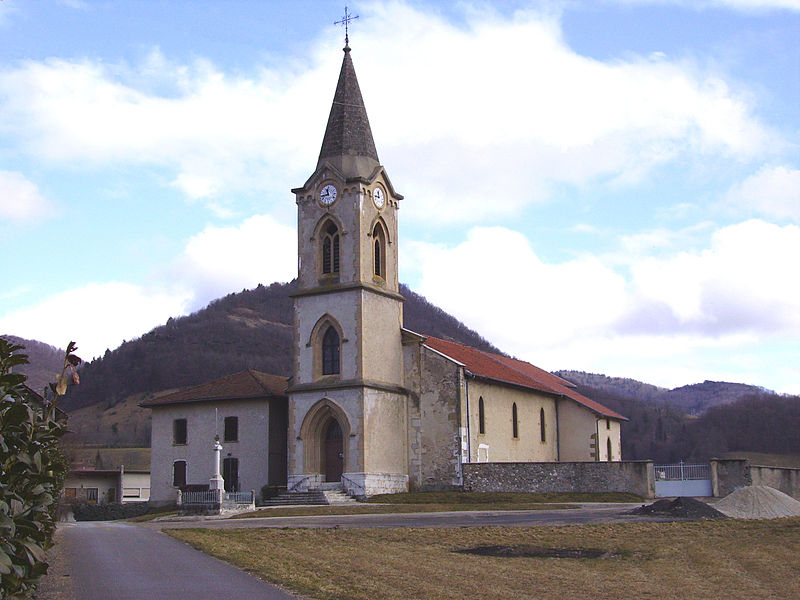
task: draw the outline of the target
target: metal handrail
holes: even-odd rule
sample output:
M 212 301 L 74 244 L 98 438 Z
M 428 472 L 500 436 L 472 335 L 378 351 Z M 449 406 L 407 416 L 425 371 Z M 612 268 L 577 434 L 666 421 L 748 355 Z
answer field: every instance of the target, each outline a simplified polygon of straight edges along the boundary
M 361 496 L 365 495 L 365 488 L 361 485 L 345 475 L 346 474 L 342 474 L 341 477 L 342 483 L 346 480 L 351 484 L 353 488 L 355 488 L 361 492 L 357 495 Z M 347 486 L 344 486 L 346 492 L 350 495 L 352 495 L 347 488 Z
M 296 482 L 290 487 L 289 487 L 287 491 L 295 491 L 301 484 L 310 479 L 310 475 L 307 475 L 302 478 Z

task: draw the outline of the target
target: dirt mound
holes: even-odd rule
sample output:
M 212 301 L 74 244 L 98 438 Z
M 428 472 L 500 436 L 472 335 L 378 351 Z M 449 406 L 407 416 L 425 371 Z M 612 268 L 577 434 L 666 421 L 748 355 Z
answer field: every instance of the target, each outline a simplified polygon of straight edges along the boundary
M 747 519 L 764 519 L 794 516 L 800 516 L 800 502 L 788 495 L 773 488 L 765 486 L 748 486 L 737 489 L 714 505 L 717 509 L 729 517 Z
M 687 497 L 680 497 L 673 500 L 663 499 L 655 502 L 649 505 L 644 505 L 631 511 L 631 514 L 642 515 L 664 516 L 694 519 L 715 519 L 726 518 L 726 515 L 715 508 L 701 501 Z

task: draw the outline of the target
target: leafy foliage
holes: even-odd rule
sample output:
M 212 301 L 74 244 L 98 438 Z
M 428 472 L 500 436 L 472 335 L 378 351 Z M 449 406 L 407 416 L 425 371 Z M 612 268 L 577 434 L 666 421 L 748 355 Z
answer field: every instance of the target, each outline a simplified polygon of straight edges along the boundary
M 25 385 L 26 377 L 11 370 L 27 363 L 27 356 L 19 352 L 24 348 L 0 337 L 0 476 L 0 576 L 0 598 L 24 598 L 31 595 L 36 580 L 48 570 L 45 554 L 54 533 L 57 502 L 66 477 L 67 465 L 58 447 L 58 440 L 65 432 L 66 424 L 55 419 L 55 400 L 48 405 Z M 78 376 L 72 371 L 81 361 L 74 353 L 75 345 L 71 342 L 67 351 L 63 369 L 50 391 L 54 400 L 63 394 L 70 379 Z

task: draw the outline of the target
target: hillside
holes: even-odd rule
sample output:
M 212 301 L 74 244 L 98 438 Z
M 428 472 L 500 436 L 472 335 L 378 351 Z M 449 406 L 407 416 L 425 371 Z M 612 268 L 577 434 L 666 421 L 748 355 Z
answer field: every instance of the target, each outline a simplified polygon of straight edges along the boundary
M 61 371 L 63 367 L 65 351 L 45 343 L 4 334 L 1 336 L 14 343 L 25 347 L 24 354 L 28 355 L 29 364 L 15 368 L 15 372 L 21 373 L 27 376 L 27 385 L 33 390 L 41 394 L 44 388 L 51 382 L 55 382 L 57 376 Z M 70 340 L 64 340 L 66 344 Z
M 81 385 L 72 387 L 62 405 L 68 412 L 98 404 L 105 408 L 111 407 L 129 396 L 194 385 L 248 368 L 287 376 L 291 373 L 293 305 L 290 295 L 295 288 L 294 283 L 274 284 L 227 295 L 210 303 L 207 307 L 188 316 L 172 319 L 135 340 L 129 341 L 81 368 Z M 404 306 L 404 324 L 411 330 L 459 342 L 494 352 L 500 351 L 473 331 L 405 286 L 401 286 L 401 292 L 406 299 Z
M 710 407 L 725 404 L 729 404 L 749 395 L 757 395 L 770 392 L 760 387 L 737 383 L 706 381 L 700 383 L 687 385 L 672 389 L 663 388 L 628 378 L 610 377 L 605 375 L 569 370 L 562 370 L 555 373 L 577 385 L 589 387 L 596 390 L 605 390 L 617 395 L 648 402 L 656 402 L 665 403 L 690 415 L 701 415 Z
M 628 417 L 629 421 L 622 423 L 622 456 L 627 460 L 651 459 L 658 463 L 674 463 L 680 461 L 703 461 L 730 453 L 759 453 L 763 456 L 769 455 L 768 464 L 783 464 L 774 456 L 800 454 L 800 397 L 778 395 L 761 391 L 745 395 L 731 402 L 708 407 L 701 416 L 689 415 L 669 402 L 657 398 L 639 399 L 620 394 L 609 388 L 597 388 L 577 383 L 579 392 Z

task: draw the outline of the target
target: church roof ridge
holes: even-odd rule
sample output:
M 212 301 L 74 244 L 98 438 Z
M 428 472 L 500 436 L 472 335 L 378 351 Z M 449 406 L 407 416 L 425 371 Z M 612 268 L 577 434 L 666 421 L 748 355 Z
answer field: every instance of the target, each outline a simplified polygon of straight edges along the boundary
M 344 49 L 344 56 L 318 160 L 318 168 L 327 159 L 345 156 L 362 157 L 373 160 L 377 166 L 379 161 L 367 114 L 350 53 L 350 49 L 347 45 Z
M 623 420 L 629 419 L 595 401 L 582 395 L 575 390 L 573 384 L 530 363 L 509 357 L 496 354 L 448 340 L 444 340 L 426 335 L 425 345 L 436 351 L 464 364 L 468 370 L 476 376 L 537 390 L 546 393 L 568 398 L 605 417 Z

